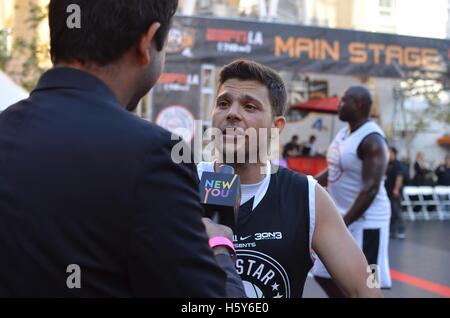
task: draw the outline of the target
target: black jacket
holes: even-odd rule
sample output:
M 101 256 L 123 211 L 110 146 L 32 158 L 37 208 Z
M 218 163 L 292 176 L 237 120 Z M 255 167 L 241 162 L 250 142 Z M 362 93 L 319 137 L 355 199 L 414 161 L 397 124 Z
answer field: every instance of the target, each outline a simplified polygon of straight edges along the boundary
M 202 209 L 199 203 L 194 167 L 175 163 L 171 159 L 172 146 L 179 141 L 171 141 L 170 133 L 124 110 L 104 83 L 89 74 L 71 68 L 55 68 L 43 75 L 31 96 L 7 109 L 0 116 L 0 296 L 77 297 L 226 297 L 226 272 L 219 267 L 207 243 L 207 238 L 201 220 Z M 217 257 L 228 271 L 228 277 L 235 285 L 227 288 L 237 294 L 227 296 L 242 296 L 241 282 L 236 280 L 237 275 L 229 257 Z M 79 265 L 81 272 L 81 289 L 68 289 L 67 280 L 71 274 L 67 269 L 70 264 Z

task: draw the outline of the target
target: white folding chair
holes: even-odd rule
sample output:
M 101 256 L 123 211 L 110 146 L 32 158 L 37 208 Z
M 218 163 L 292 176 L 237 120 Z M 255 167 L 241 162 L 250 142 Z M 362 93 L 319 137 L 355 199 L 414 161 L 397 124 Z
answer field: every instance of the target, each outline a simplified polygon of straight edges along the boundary
M 435 195 L 439 203 L 439 207 L 442 214 L 442 219 L 450 219 L 450 186 L 436 186 L 434 189 Z
M 418 200 L 419 195 L 418 188 L 419 187 L 411 186 L 405 186 L 403 189 L 403 200 L 401 201 L 401 205 L 405 207 L 406 207 L 406 212 L 408 216 L 411 221 L 415 221 L 416 217 L 413 209 L 416 204 L 417 200 L 412 200 L 411 197 L 416 196 Z
M 438 201 L 433 187 L 429 186 L 420 186 L 418 188 L 419 194 L 419 198 L 422 204 L 421 207 L 421 212 L 425 220 L 430 220 L 431 218 L 436 219 L 443 220 L 443 215 L 440 209 L 439 201 Z M 428 210 L 428 207 L 431 207 L 435 209 L 431 214 Z

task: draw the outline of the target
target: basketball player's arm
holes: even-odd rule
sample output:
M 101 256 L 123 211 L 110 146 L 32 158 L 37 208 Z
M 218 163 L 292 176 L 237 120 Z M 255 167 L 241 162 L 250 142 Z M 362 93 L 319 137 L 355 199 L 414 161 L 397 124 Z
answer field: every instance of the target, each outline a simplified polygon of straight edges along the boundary
M 328 183 L 328 169 L 327 169 L 323 171 L 318 175 L 315 178 L 320 185 L 324 187 L 327 187 Z
M 369 278 L 369 273 L 367 272 L 368 264 L 364 255 L 348 231 L 331 198 L 325 190 L 319 185 L 316 185 L 316 199 L 315 228 L 312 241 L 312 247 L 331 275 L 334 281 L 344 293 L 349 297 L 359 297 L 363 298 L 376 297 L 383 297 L 381 290 L 374 288 L 369 288 L 367 282 Z
M 359 219 L 370 206 L 378 193 L 380 185 L 382 181 L 386 171 L 388 163 L 388 152 L 386 143 L 382 136 L 378 134 L 373 134 L 365 138 L 360 146 L 362 161 L 363 162 L 362 173 L 363 188 L 359 194 L 351 207 L 344 217 L 344 221 L 347 226 Z

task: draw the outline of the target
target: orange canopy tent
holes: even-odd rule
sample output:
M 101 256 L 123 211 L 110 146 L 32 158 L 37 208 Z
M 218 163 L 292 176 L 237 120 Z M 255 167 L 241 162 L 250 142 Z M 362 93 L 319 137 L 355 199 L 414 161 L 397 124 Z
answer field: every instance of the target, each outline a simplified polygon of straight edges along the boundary
M 444 136 L 438 139 L 438 144 L 442 146 L 450 146 L 450 135 L 444 135 Z
M 297 104 L 291 106 L 290 109 L 299 109 L 297 110 L 316 112 L 322 113 L 337 114 L 340 101 L 340 97 L 334 96 L 336 97 L 330 97 L 318 99 L 311 99 L 305 102 Z

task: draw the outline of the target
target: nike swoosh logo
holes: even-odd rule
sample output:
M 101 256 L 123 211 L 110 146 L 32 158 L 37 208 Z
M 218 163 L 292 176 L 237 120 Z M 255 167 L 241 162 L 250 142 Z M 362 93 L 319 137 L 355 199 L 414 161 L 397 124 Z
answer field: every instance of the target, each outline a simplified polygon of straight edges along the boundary
M 254 235 L 250 235 L 245 237 L 240 237 L 240 240 L 243 241 L 244 241 L 252 237 Z

